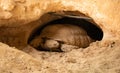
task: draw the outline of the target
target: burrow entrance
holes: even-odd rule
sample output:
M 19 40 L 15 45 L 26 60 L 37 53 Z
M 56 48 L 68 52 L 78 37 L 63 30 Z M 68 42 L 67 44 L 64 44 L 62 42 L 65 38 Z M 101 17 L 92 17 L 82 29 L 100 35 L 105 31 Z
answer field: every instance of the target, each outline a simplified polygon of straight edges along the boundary
M 45 19 L 46 15 L 48 15 L 48 14 L 52 16 L 56 16 L 56 19 L 54 19 L 50 21 L 45 20 L 47 21 L 45 22 L 35 29 L 31 34 L 28 40 L 28 43 L 31 44 L 31 40 L 32 42 L 37 37 L 41 35 L 42 35 L 42 31 L 48 26 L 59 24 L 65 25 L 66 24 L 73 25 L 81 28 L 85 30 L 85 31 L 89 37 L 95 40 L 95 41 L 93 42 L 102 40 L 103 36 L 103 32 L 101 28 L 92 20 L 92 18 L 88 17 L 91 19 L 80 18 L 78 18 L 78 16 L 80 17 L 81 15 L 87 17 L 89 16 L 86 16 L 83 14 L 77 11 L 64 11 L 65 14 L 71 15 L 74 17 L 70 17 L 65 15 L 55 15 L 49 14 L 49 13 L 44 15 L 45 17 L 40 18 L 40 20 Z M 61 51 L 61 45 L 58 47 L 56 47 L 60 50 L 53 50 L 50 48 L 49 50 L 49 46 L 45 47 L 41 47 L 41 42 L 38 42 L 42 40 L 41 39 L 39 40 L 38 38 L 36 42 L 35 42 L 37 46 L 34 47 L 35 46 L 31 45 L 32 46 L 35 48 L 41 51 L 52 51 L 50 50 L 55 51 Z M 54 39 L 53 40 L 57 41 L 61 44 L 62 43 L 66 43 L 66 42 L 57 40 L 53 38 L 51 39 L 51 38 L 50 36 L 50 40 Z M 45 38 L 49 39 L 49 37 L 42 37 L 43 40 L 47 40 Z M 42 41 L 42 46 L 45 42 L 46 41 Z M 54 30 L 55 33 L 57 31 L 53 29 L 52 29 L 50 30 Z M 48 33 L 49 35 L 49 32 L 46 32 L 46 34 Z M 66 39 L 70 37 L 65 37 Z M 86 44 L 86 42 L 82 42 L 85 44 Z M 63 35 L 65 34 L 60 34 Z M 80 39 L 83 40 L 85 39 Z M 85 48 L 87 47 L 82 47 Z M 76 15 L 77 17 L 75 17 Z M 50 18 L 49 16 L 48 18 Z M 54 45 L 56 45 L 55 43 Z

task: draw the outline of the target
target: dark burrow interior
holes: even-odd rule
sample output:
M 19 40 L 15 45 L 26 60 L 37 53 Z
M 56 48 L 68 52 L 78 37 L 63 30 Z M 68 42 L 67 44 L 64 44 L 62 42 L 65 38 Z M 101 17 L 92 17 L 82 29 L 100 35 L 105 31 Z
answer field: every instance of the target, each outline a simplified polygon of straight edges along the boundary
M 49 22 L 40 27 L 39 27 L 34 31 L 30 37 L 29 36 L 28 43 L 29 43 L 37 36 L 41 34 L 41 30 L 43 30 L 47 25 L 58 24 L 58 23 L 61 24 L 67 24 L 74 25 L 78 26 L 82 28 L 87 32 L 88 36 L 89 36 L 96 41 L 98 41 L 102 40 L 103 36 L 103 32 L 101 28 L 92 20 L 92 22 L 89 21 L 89 20 L 74 18 L 66 17 L 62 17 L 64 18 L 57 19 Z M 41 51 L 49 51 L 51 50 L 39 49 Z M 37 47 L 36 49 L 38 49 Z

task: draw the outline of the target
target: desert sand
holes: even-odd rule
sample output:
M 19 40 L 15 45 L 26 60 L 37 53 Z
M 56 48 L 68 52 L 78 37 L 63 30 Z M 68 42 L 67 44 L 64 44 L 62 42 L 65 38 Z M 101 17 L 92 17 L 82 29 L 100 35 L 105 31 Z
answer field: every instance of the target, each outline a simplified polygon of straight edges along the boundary
M 63 0 L 65 1 L 59 0 L 41 0 L 43 1 L 35 0 L 0 0 L 0 42 L 1 40 L 0 47 L 0 73 L 120 73 L 120 49 L 119 45 L 120 41 L 120 12 L 120 1 L 118 0 Z M 47 15 L 48 12 L 55 12 L 59 11 L 77 11 L 86 15 L 87 16 L 91 17 L 96 24 L 98 26 L 102 29 L 103 33 L 103 37 L 102 40 L 91 43 L 89 47 L 85 48 L 73 49 L 71 51 L 65 52 L 59 52 L 43 51 L 39 51 L 32 47 L 28 44 L 28 40 L 30 36 L 36 28 L 41 26 L 46 23 L 53 20 L 61 18 L 62 17 L 56 16 Z

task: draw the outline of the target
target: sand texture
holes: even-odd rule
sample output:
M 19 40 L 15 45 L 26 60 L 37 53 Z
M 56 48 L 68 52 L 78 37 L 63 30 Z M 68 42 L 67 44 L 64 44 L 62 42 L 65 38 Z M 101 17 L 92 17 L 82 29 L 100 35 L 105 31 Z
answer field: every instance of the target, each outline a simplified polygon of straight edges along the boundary
M 0 0 L 0 52 L 0 73 L 120 73 L 120 44 L 119 46 L 120 40 L 120 0 Z M 103 33 L 103 37 L 101 41 L 98 41 L 91 43 L 89 47 L 85 48 L 73 49 L 69 51 L 65 52 L 59 52 L 43 51 L 39 51 L 29 45 L 28 42 L 29 38 L 35 29 L 39 28 L 37 27 L 42 27 L 42 25 L 50 21 L 61 18 L 60 16 L 52 16 L 46 13 L 52 12 L 56 12 L 58 11 L 77 11 L 86 15 L 87 16 L 91 17 L 96 24 L 98 26 L 102 29 Z

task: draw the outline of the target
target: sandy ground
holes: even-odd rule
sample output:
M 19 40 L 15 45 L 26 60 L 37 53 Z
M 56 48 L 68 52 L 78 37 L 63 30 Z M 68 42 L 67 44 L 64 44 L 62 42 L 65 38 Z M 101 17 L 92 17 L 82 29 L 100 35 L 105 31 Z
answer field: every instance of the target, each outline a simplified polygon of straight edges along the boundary
M 120 14 L 120 9 L 119 4 L 120 6 L 120 1 L 118 0 L 63 0 L 65 1 L 59 0 L 40 0 L 42 1 L 36 0 L 0 0 L 0 41 L 1 41 L 14 46 L 25 47 L 20 50 L 20 49 L 6 45 L 7 44 L 0 43 L 0 73 L 120 73 L 120 44 L 119 46 L 120 40 L 120 18 L 119 20 Z M 62 10 L 69 11 L 73 11 L 77 10 L 81 12 L 86 15 L 90 16 L 103 31 L 104 35 L 102 40 L 90 44 L 90 46 L 84 49 L 83 48 L 75 49 L 72 50 L 68 52 L 55 52 L 39 51 L 29 46 L 27 42 L 29 37 L 33 30 L 44 23 L 52 20 L 56 18 L 54 16 L 47 19 L 40 19 L 41 16 L 49 12 L 57 11 L 61 11 Z
M 119 45 L 120 41 L 116 40 L 117 41 L 110 40 L 112 41 L 104 41 L 92 43 L 91 46 L 85 49 L 79 48 L 81 49 L 73 49 L 72 51 L 68 52 L 61 52 L 63 53 L 55 52 L 46 52 L 38 51 L 34 49 L 29 46 L 28 46 L 26 50 L 24 50 L 25 52 L 22 52 L 18 50 L 11 48 L 6 45 L 2 44 L 0 44 L 0 49 L 1 47 L 2 52 L 0 56 L 6 56 L 6 59 L 2 57 L 1 58 L 0 72 L 3 73 L 39 73 L 119 73 L 120 71 L 120 49 Z M 6 52 L 4 51 L 3 50 L 8 50 Z M 26 51 L 27 54 L 25 54 Z M 2 47 L 3 49 L 2 51 Z M 28 49 L 30 50 L 27 50 Z M 17 56 L 14 56 L 15 55 Z
M 91 44 L 91 46 L 85 49 L 83 49 L 81 48 L 76 50 L 76 49 L 69 52 L 64 53 L 50 52 L 40 52 L 33 50 L 30 52 L 31 51 L 27 52 L 34 57 L 41 61 L 43 61 L 44 66 L 46 66 L 46 68 L 41 71 L 44 73 L 44 72 L 51 73 L 119 73 L 120 71 L 120 60 L 119 55 L 120 57 L 119 51 L 120 53 L 119 41 L 104 41 L 106 42 L 102 41 L 104 42 L 98 42 Z

